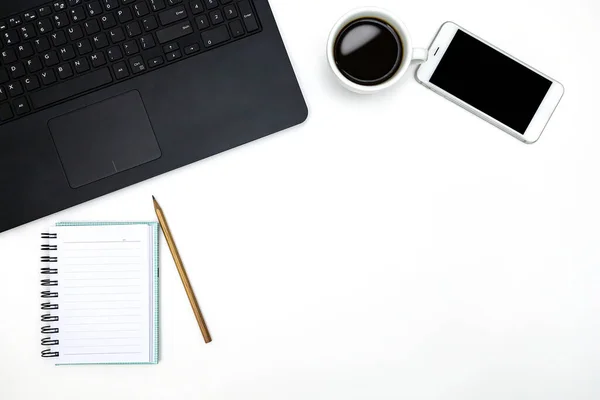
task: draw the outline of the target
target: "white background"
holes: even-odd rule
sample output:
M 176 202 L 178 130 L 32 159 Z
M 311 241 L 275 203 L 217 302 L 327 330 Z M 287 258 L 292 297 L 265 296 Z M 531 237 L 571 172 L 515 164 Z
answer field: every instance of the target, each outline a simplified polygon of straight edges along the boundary
M 443 21 L 452 20 L 565 84 L 566 94 L 539 143 L 526 146 L 417 84 L 411 76 L 390 91 L 369 98 L 349 93 L 337 85 L 325 61 L 327 32 L 341 14 L 364 3 L 359 0 L 300 1 L 272 0 L 273 8 L 312 114 L 306 124 L 0 235 L 1 274 L 0 399 L 386 399 L 600 399 L 600 130 L 598 121 L 600 5 L 596 0 L 438 0 L 416 1 L 376 0 L 406 22 L 416 46 L 427 46 Z M 39 307 L 39 232 L 55 222 L 66 220 L 154 220 L 151 195 L 157 195 L 169 220 L 215 341 L 205 346 L 164 240 L 161 257 L 161 360 L 158 366 L 101 366 L 51 367 L 40 358 Z

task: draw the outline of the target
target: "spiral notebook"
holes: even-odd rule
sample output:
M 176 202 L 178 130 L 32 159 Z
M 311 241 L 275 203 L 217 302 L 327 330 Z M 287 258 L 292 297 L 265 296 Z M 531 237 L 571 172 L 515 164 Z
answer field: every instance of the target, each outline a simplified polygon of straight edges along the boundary
M 57 365 L 78 364 L 156 364 L 158 360 L 158 226 L 155 222 L 143 223 L 61 223 L 42 234 L 41 280 L 42 290 L 42 357 L 55 359 Z

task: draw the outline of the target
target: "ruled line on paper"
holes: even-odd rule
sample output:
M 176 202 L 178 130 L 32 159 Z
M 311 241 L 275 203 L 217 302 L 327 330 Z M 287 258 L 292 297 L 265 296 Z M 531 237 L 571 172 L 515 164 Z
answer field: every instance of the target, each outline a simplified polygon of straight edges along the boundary
M 137 240 L 119 240 L 115 241 L 68 241 L 62 242 L 66 244 L 70 244 L 95 243 L 141 243 L 141 241 Z
M 117 249 L 113 247 L 104 247 L 106 248 L 90 249 L 79 249 L 73 248 L 67 249 L 63 249 L 61 250 L 68 251 L 129 251 L 138 250 L 141 248 L 137 247 L 129 247 L 122 249 Z
M 114 292 L 110 293 L 69 293 L 70 296 L 85 296 L 104 295 L 132 295 L 141 294 L 141 292 Z M 104 300 L 98 300 L 98 302 L 102 302 Z
M 63 333 L 83 333 L 90 332 L 94 333 L 109 332 L 139 332 L 140 330 L 141 329 L 129 330 L 124 330 L 118 329 L 116 330 L 99 330 L 101 331 L 95 330 L 67 330 L 61 331 L 61 335 Z
M 66 301 L 62 301 L 62 303 L 99 303 L 118 302 L 139 302 L 139 299 L 129 300 L 125 300 L 113 299 L 111 300 L 82 300 Z
M 69 326 L 76 326 L 97 325 L 139 325 L 142 323 L 140 322 L 91 322 L 87 323 L 67 323 L 62 325 Z
M 99 337 L 79 338 L 70 339 L 68 338 L 61 338 L 61 342 L 71 341 L 92 340 L 117 340 L 134 339 L 138 339 L 142 337 L 140 336 L 132 336 L 128 337 Z
M 68 281 L 87 281 L 94 280 L 92 281 L 103 280 L 140 280 L 142 279 L 138 277 L 130 278 L 113 277 L 109 278 L 67 278 L 63 280 Z
M 101 353 L 64 353 L 64 355 L 74 356 L 89 355 L 112 355 L 131 354 L 141 354 L 141 352 L 103 352 Z
M 75 311 L 96 310 L 113 310 L 134 309 L 140 309 L 143 307 L 139 306 L 135 306 L 137 307 L 99 307 L 95 308 L 91 307 L 85 308 L 63 308 L 63 310 L 68 311 Z
M 75 263 L 72 264 L 68 263 L 61 263 L 62 265 L 67 266 L 77 266 L 81 267 L 86 266 L 96 266 L 115 265 L 141 265 L 138 263 L 91 263 L 87 264 Z
M 109 345 L 61 345 L 61 348 L 96 348 L 101 347 L 105 348 L 110 347 L 142 347 L 138 344 L 111 344 Z
M 64 256 L 60 258 L 63 259 L 89 259 L 108 258 L 142 258 L 138 255 L 133 256 L 125 255 L 96 255 L 92 256 Z
M 68 289 L 77 289 L 98 288 L 125 288 L 138 287 L 141 285 L 137 284 L 139 285 L 97 285 L 77 286 L 63 286 L 63 288 Z M 116 294 L 122 294 L 120 293 L 113 293 Z M 76 293 L 72 293 L 70 294 L 74 294 Z
M 79 315 L 75 316 L 65 316 L 62 318 L 97 318 L 116 317 L 140 317 L 140 314 L 126 315 L 113 314 L 109 314 L 109 315 L 86 316 Z M 69 325 L 74 325 L 72 324 L 66 324 Z M 132 322 L 135 323 L 139 323 L 137 322 Z

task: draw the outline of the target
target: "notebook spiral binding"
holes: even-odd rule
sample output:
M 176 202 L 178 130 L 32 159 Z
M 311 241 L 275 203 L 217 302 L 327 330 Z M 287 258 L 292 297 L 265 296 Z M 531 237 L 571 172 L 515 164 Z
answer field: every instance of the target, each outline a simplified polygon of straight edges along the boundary
M 58 274 L 58 269 L 51 266 L 51 263 L 56 263 L 58 259 L 52 252 L 58 250 L 57 245 L 51 244 L 49 240 L 57 239 L 57 235 L 52 233 L 42 233 L 41 238 L 46 241 L 41 246 L 42 255 L 40 260 L 42 264 L 41 270 L 42 278 L 40 282 L 42 288 L 41 295 L 41 299 L 49 299 L 58 298 L 58 293 L 50 288 L 58 285 L 58 281 L 51 276 Z M 42 358 L 50 358 L 59 357 L 59 352 L 51 347 L 59 345 L 59 341 L 51 336 L 46 336 L 41 339 L 41 345 L 46 347 L 41 353 Z M 59 328 L 50 324 L 42 326 L 41 331 L 43 335 L 59 334 Z M 41 322 L 47 323 L 58 322 L 60 317 L 47 313 L 41 314 Z M 41 302 L 41 310 L 47 311 L 52 310 L 56 310 L 60 307 L 51 301 Z

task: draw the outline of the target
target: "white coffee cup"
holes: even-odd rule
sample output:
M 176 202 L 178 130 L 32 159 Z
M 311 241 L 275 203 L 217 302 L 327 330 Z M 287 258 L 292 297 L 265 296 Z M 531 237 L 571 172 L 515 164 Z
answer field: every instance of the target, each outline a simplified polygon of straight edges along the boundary
M 411 38 L 405 24 L 388 11 L 380 8 L 372 7 L 365 7 L 353 10 L 341 17 L 334 26 L 330 33 L 327 45 L 327 54 L 329 65 L 341 84 L 348 89 L 359 94 L 370 94 L 378 92 L 388 88 L 397 83 L 404 75 L 408 70 L 411 62 L 425 62 L 428 57 L 428 50 L 421 48 L 413 48 Z M 351 81 L 343 75 L 337 67 L 334 55 L 336 42 L 339 35 L 344 28 L 352 22 L 366 18 L 374 18 L 389 24 L 397 33 L 403 45 L 403 56 L 399 67 L 394 75 L 384 82 L 373 86 L 362 85 Z

